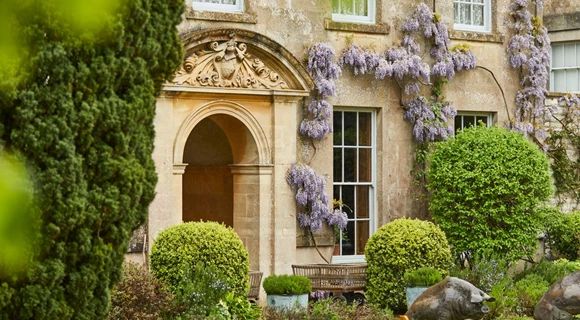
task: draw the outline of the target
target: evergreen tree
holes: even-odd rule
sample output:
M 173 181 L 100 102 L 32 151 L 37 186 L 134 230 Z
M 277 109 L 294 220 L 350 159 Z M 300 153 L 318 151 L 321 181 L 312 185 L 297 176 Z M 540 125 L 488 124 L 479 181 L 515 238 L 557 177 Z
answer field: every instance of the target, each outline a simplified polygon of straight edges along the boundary
M 82 2 L 62 0 L 22 0 L 15 12 L 21 31 L 26 73 L 15 87 L 0 87 L 0 143 L 6 150 L 19 154 L 24 158 L 34 180 L 36 204 L 41 211 L 42 225 L 36 261 L 24 277 L 0 279 L 0 319 L 102 319 L 107 313 L 110 287 L 119 280 L 122 262 L 132 230 L 145 222 L 148 206 L 153 199 L 156 177 L 152 157 L 154 130 L 155 99 L 164 81 L 171 77 L 181 60 L 181 45 L 175 26 L 180 22 L 184 4 L 182 0 L 139 0 L 115 1 L 115 12 L 103 17 L 102 26 L 96 30 L 79 29 L 73 20 L 67 19 L 61 5 Z M 86 18 L 93 14 L 89 7 Z M 78 21 L 88 21 L 77 16 Z M 100 3 L 93 1 L 84 5 Z

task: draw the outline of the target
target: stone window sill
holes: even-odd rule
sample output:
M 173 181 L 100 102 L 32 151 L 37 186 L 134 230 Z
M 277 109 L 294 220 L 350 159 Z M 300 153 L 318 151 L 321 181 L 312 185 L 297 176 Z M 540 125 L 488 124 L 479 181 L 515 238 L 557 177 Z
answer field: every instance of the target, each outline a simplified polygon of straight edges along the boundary
M 482 42 L 486 42 L 503 43 L 505 38 L 503 34 L 494 32 L 490 33 L 482 33 L 470 31 L 455 30 L 451 30 L 449 33 L 452 40 L 475 41 Z
M 188 19 L 203 20 L 214 21 L 231 22 L 253 24 L 257 24 L 256 14 L 249 12 L 242 12 L 238 13 L 230 12 L 199 11 L 193 10 L 192 8 L 188 7 L 184 16 Z
M 324 26 L 326 30 L 341 31 L 362 33 L 377 34 L 388 34 L 390 29 L 389 25 L 385 23 L 365 24 L 342 22 L 331 21 L 333 20 L 327 17 L 324 21 Z

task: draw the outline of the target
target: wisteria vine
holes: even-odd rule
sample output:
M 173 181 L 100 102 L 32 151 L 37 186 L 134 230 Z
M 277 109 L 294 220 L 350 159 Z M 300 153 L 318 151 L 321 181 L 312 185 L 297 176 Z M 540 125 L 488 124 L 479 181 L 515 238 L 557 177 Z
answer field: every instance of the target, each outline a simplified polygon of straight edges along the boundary
M 387 78 L 395 79 L 405 94 L 402 104 L 405 110 L 404 118 L 413 125 L 413 136 L 418 143 L 422 143 L 446 139 L 452 131 L 448 121 L 456 115 L 455 109 L 443 97 L 441 93 L 441 85 L 454 77 L 456 72 L 474 69 L 476 65 L 476 58 L 466 45 L 461 45 L 449 48 L 450 42 L 447 27 L 441 20 L 439 15 L 433 12 L 425 3 L 418 5 L 415 11 L 402 25 L 403 39 L 400 47 L 388 49 L 383 56 L 351 44 L 343 53 L 340 60 L 341 64 L 352 67 L 354 74 L 374 74 L 375 78 L 381 80 Z M 421 35 L 430 46 L 429 54 L 433 61 L 432 67 L 421 58 L 421 46 L 418 40 Z M 421 96 L 421 84 L 433 87 L 430 97 Z
M 566 199 L 572 200 L 571 204 L 577 210 L 580 206 L 580 161 L 578 158 L 580 155 L 580 97 L 572 94 L 558 98 L 556 108 L 550 108 L 553 119 L 557 125 L 548 129 L 549 136 L 546 141 L 549 146 L 547 153 L 551 160 L 553 177 L 557 190 L 556 194 L 561 202 Z
M 307 68 L 315 83 L 315 93 L 305 109 L 306 113 L 304 118 L 300 125 L 300 132 L 303 137 L 316 141 L 322 140 L 328 133 L 332 132 L 331 122 L 332 112 L 332 106 L 326 99 L 335 94 L 336 89 L 335 80 L 341 75 L 341 68 L 336 62 L 334 50 L 326 43 L 318 43 L 309 49 Z M 328 197 L 325 191 L 325 182 L 324 177 L 319 175 L 309 166 L 305 164 L 295 164 L 290 169 L 287 176 L 287 181 L 295 193 L 295 199 L 300 211 L 297 217 L 301 227 L 310 231 L 315 232 L 321 229 L 324 222 L 343 231 L 347 224 L 347 214 L 339 209 L 332 210 L 329 205 Z
M 512 35 L 509 41 L 507 51 L 510 65 L 520 71 L 520 81 L 521 89 L 517 92 L 515 102 L 516 106 L 514 122 L 510 124 L 512 129 L 534 137 L 539 144 L 544 147 L 543 142 L 547 135 L 543 127 L 543 122 L 547 115 L 545 104 L 551 59 L 550 42 L 546 29 L 543 25 L 540 17 L 531 14 L 528 8 L 529 5 L 534 3 L 539 7 L 543 6 L 543 0 L 514 0 L 510 5 L 510 15 L 512 19 L 508 25 Z

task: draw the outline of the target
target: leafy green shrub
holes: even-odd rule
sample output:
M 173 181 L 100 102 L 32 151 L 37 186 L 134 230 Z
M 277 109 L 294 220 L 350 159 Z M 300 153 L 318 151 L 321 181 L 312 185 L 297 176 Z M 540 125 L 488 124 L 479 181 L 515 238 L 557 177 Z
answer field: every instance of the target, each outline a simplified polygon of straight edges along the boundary
M 574 261 L 572 262 L 565 259 L 558 259 L 560 260 L 552 261 L 543 260 L 539 263 L 534 265 L 528 269 L 524 271 L 515 277 L 516 281 L 531 274 L 534 274 L 539 276 L 544 280 L 551 285 L 562 278 L 566 275 L 576 271 L 580 270 L 580 261 Z
M 296 295 L 307 294 L 311 292 L 312 288 L 310 280 L 306 276 L 288 275 L 272 275 L 267 277 L 266 277 L 263 283 L 263 287 L 266 293 L 270 295 Z
M 179 316 L 184 319 L 205 319 L 213 309 L 217 308 L 220 300 L 224 299 L 231 289 L 214 265 L 205 265 L 199 262 L 195 267 L 187 268 L 178 285 L 172 289 L 175 296 L 175 303 L 178 307 Z
M 9 21 L 21 44 L 30 50 L 22 55 L 25 63 L 16 71 L 21 82 L 11 90 L 0 90 L 0 144 L 22 156 L 34 182 L 34 200 L 40 212 L 40 238 L 37 261 L 31 266 L 26 278 L 13 283 L 0 280 L 0 319 L 102 319 L 106 317 L 110 301 L 110 290 L 121 277 L 123 260 L 132 231 L 145 222 L 149 206 L 155 195 L 156 174 L 153 159 L 155 99 L 166 81 L 172 79 L 176 69 L 182 61 L 181 42 L 175 27 L 182 22 L 184 0 L 100 1 L 96 3 L 72 1 L 2 1 L 1 14 L 15 15 Z M 80 9 L 88 13 L 89 18 L 78 20 L 100 22 L 99 32 L 81 32 L 65 17 L 80 18 L 74 13 Z M 116 10 L 102 16 L 103 3 L 113 4 Z M 3 294 L 11 291 L 10 298 Z
M 365 249 L 365 253 L 367 264 L 367 289 L 366 293 L 369 302 L 377 305 L 383 308 L 388 307 L 396 311 L 403 310 L 406 306 L 404 289 L 406 284 L 401 280 L 407 270 L 428 266 L 435 268 L 445 275 L 450 265 L 451 259 L 450 249 L 444 233 L 437 226 L 430 222 L 412 219 L 397 219 L 381 227 L 369 240 Z
M 346 301 L 338 299 L 321 299 L 311 305 L 309 320 L 349 320 L 353 319 L 364 320 L 384 320 L 395 319 L 392 312 L 389 310 L 384 310 L 372 305 L 366 304 L 362 305 L 354 304 L 348 304 Z
M 467 266 L 462 265 L 453 267 L 450 271 L 450 275 L 466 280 L 486 292 L 490 292 L 493 286 L 502 280 L 506 275 L 507 270 L 510 268 L 510 262 L 505 259 L 502 255 L 484 249 L 473 254 L 469 260 Z
M 514 260 L 532 254 L 536 247 L 539 228 L 538 205 L 547 200 L 552 193 L 552 186 L 547 158 L 533 143 L 527 140 L 520 134 L 500 128 L 473 127 L 465 130 L 452 139 L 439 143 L 430 157 L 430 165 L 428 171 L 428 188 L 431 193 L 430 209 L 434 219 L 445 232 L 455 253 L 471 250 L 489 249 Z
M 524 314 L 528 316 L 533 316 L 534 309 L 539 300 L 548 289 L 550 285 L 542 276 L 535 274 L 529 274 L 520 280 L 516 282 L 514 288 L 517 293 L 519 309 Z
M 259 307 L 252 304 L 248 301 L 246 297 L 235 296 L 233 293 L 227 293 L 224 297 L 217 305 L 212 308 L 207 319 L 212 320 L 229 320 L 233 319 L 242 320 L 256 320 L 261 318 L 261 310 Z
M 174 291 L 178 291 L 180 287 L 192 283 L 196 276 L 191 277 L 191 270 L 200 264 L 205 268 L 212 271 L 216 279 L 220 279 L 226 287 L 237 295 L 246 296 L 249 289 L 249 262 L 248 253 L 242 242 L 232 229 L 214 222 L 191 222 L 177 225 L 167 229 L 160 233 L 153 246 L 150 257 L 152 273 L 167 285 Z
M 163 284 L 151 275 L 141 266 L 130 263 L 125 263 L 123 269 L 123 274 L 120 282 L 113 288 L 111 296 L 111 307 L 107 319 L 114 320 L 129 319 L 155 320 L 159 319 L 163 316 L 168 316 L 174 314 L 173 301 L 173 296 Z
M 437 283 L 442 280 L 442 274 L 437 269 L 430 267 L 424 267 L 414 270 L 409 270 L 405 272 L 404 276 L 404 280 L 408 287 L 428 287 L 433 285 Z
M 553 208 L 554 209 L 547 209 L 543 218 L 547 239 L 547 243 L 551 249 L 554 256 L 571 260 L 576 260 L 580 258 L 580 211 L 576 211 L 571 213 L 563 213 L 557 209 Z

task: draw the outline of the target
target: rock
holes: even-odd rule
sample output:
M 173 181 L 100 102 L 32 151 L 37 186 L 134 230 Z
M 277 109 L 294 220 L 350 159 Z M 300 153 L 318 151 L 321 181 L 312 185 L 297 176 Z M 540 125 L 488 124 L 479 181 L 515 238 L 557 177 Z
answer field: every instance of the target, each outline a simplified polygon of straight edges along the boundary
M 534 314 L 534 319 L 539 320 L 561 320 L 572 319 L 573 314 L 574 315 L 580 314 L 580 270 L 566 276 L 561 280 L 553 284 L 540 300 L 535 309 Z

